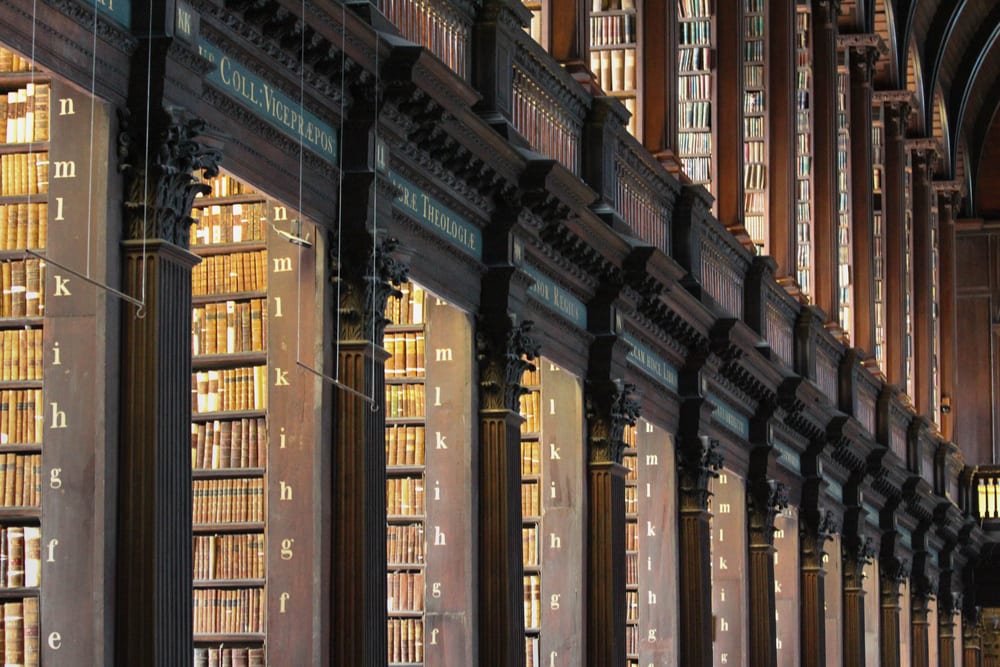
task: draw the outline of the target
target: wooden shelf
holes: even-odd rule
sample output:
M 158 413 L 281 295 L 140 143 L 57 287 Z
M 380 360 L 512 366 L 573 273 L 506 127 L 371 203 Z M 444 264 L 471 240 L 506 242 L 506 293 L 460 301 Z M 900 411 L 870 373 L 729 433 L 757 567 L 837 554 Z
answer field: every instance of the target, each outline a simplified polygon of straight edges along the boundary
M 216 412 L 192 413 L 192 422 L 198 423 L 218 420 L 223 421 L 227 421 L 246 418 L 253 418 L 266 417 L 266 410 L 226 411 Z
M 214 303 L 230 301 L 245 301 L 257 298 L 264 299 L 268 296 L 266 290 L 253 291 L 222 293 L 198 295 L 192 297 L 192 305 L 196 306 L 210 303 Z
M 224 644 L 230 645 L 225 648 L 232 648 L 231 644 L 262 644 L 266 636 L 262 633 L 245 633 L 213 634 L 200 634 L 196 633 L 193 638 L 195 643 L 200 644 L 207 644 L 213 646 Z
M 223 206 L 230 206 L 234 204 L 243 204 L 266 203 L 267 199 L 260 193 L 249 193 L 251 194 L 236 195 L 221 197 L 213 197 L 209 195 L 203 195 L 194 199 L 193 208 L 198 209 L 203 209 L 214 205 Z
M 49 142 L 47 141 L 41 141 L 29 143 L 0 143 L 0 155 L 9 154 L 40 153 L 49 151 Z M 44 192 L 37 195 L 32 195 L 33 200 L 36 197 L 42 200 L 47 196 Z M 25 194 L 24 199 L 28 198 Z
M 244 478 L 254 478 L 263 477 L 266 469 L 259 467 L 252 468 L 193 468 L 192 473 L 192 479 L 221 479 Z
M 5 329 L 40 328 L 43 324 L 44 318 L 40 316 L 34 317 L 18 317 L 0 318 L 0 329 Z
M 192 371 L 236 368 L 248 366 L 261 366 L 267 363 L 267 351 L 253 351 L 245 352 L 192 356 Z
M 34 506 L 29 507 L 21 506 L 11 506 L 13 507 L 0 506 L 0 523 L 5 523 L 17 521 L 28 521 L 36 524 L 40 519 L 41 515 L 41 511 L 40 507 Z
M 265 579 L 258 579 L 219 579 L 199 580 L 197 579 L 193 581 L 193 587 L 202 589 L 207 588 L 232 589 L 247 588 L 263 588 L 266 582 Z
M 40 84 L 45 84 L 50 82 L 49 74 L 38 70 L 26 72 L 4 72 L 0 73 L 0 89 L 5 89 L 13 87 L 21 87 L 29 83 Z
M 265 529 L 265 524 L 262 520 L 258 522 L 238 522 L 216 523 L 193 523 L 193 533 L 198 534 L 231 533 L 242 533 L 261 532 Z
M 42 443 L 11 443 L 0 445 L 0 454 L 11 453 L 30 453 L 34 454 L 42 452 Z
M 14 600 L 29 597 L 37 597 L 40 595 L 41 591 L 39 587 L 0 587 L 0 600 Z

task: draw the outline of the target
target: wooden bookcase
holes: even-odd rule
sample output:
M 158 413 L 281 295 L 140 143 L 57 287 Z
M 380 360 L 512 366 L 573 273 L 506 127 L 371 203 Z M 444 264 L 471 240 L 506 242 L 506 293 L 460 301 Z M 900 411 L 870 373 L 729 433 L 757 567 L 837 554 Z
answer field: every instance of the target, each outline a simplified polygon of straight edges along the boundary
M 0 616 L 3 622 L 4 658 L 7 664 L 40 665 L 40 596 L 42 592 L 42 530 L 50 527 L 42 524 L 42 464 L 45 405 L 43 401 L 43 341 L 45 317 L 45 261 L 25 254 L 24 248 L 43 252 L 47 245 L 48 213 L 49 118 L 50 83 L 46 73 L 33 72 L 29 62 L 5 49 L 0 49 L 0 116 L 4 121 L 0 154 L 2 161 L 0 200 L 0 274 L 3 292 L 0 313 L 3 364 L 0 379 L 0 538 Z
M 424 632 L 426 545 L 426 435 L 425 292 L 420 286 L 408 283 L 401 286 L 401 296 L 389 298 L 385 316 L 394 323 L 385 329 L 384 348 L 393 355 L 385 363 L 386 425 L 387 597 L 388 623 L 387 634 L 389 663 L 395 665 L 418 665 L 424 662 Z
M 628 470 L 625 481 L 626 572 L 626 667 L 639 667 L 640 598 L 639 575 L 639 492 L 637 434 L 637 426 L 626 425 L 624 433 L 625 447 L 623 458 L 623 463 Z
M 875 103 L 872 109 L 872 127 L 871 140 L 872 144 L 873 202 L 873 236 L 874 328 L 875 342 L 874 356 L 879 367 L 884 374 L 886 367 L 887 315 L 886 300 L 886 236 L 883 197 L 886 164 L 885 155 L 885 114 L 883 104 Z
M 795 10 L 796 103 L 795 202 L 795 246 L 796 278 L 800 291 L 807 299 L 811 297 L 813 289 L 815 247 L 814 243 L 813 172 L 813 91 L 811 15 L 811 3 L 807 0 L 797 0 Z
M 678 151 L 684 172 L 692 182 L 702 184 L 711 192 L 715 170 L 714 134 L 715 92 L 714 54 L 715 48 L 715 18 L 709 0 L 678 0 Z
M 837 221 L 836 244 L 837 282 L 837 320 L 846 340 L 850 340 L 853 328 L 852 228 L 851 224 L 850 161 L 851 130 L 850 125 L 850 87 L 849 52 L 842 48 L 838 53 L 837 76 L 837 101 L 836 112 L 837 146 L 836 156 L 837 168 Z
M 941 299 L 940 242 L 939 211 L 937 204 L 937 197 L 933 195 L 931 208 L 929 208 L 931 268 L 930 297 L 931 297 L 930 330 L 931 376 L 930 417 L 935 426 L 941 426 L 941 397 L 942 393 L 941 382 L 941 319 L 940 315 Z
M 571 664 L 582 664 L 584 648 L 578 640 L 584 630 L 582 581 L 584 577 L 583 563 L 584 511 L 579 501 L 585 491 L 581 474 L 584 464 L 582 447 L 571 444 L 582 442 L 582 390 L 578 379 L 552 362 L 540 357 L 533 361 L 539 369 L 525 372 L 522 382 L 530 391 L 521 397 L 522 431 L 522 468 L 534 471 L 522 474 L 522 524 L 524 573 L 525 655 L 527 667 L 542 667 L 557 658 Z
M 642 109 L 640 88 L 642 60 L 639 42 L 641 16 L 634 0 L 593 0 L 588 19 L 591 69 L 604 92 L 619 99 L 631 114 L 627 130 L 639 139 L 638 128 L 642 127 L 640 115 Z
M 914 334 L 915 328 L 913 295 L 914 291 L 914 230 L 913 207 L 913 162 L 911 150 L 904 150 L 905 157 L 904 161 L 903 196 L 904 207 L 903 244 L 904 293 L 903 304 L 904 338 L 903 344 L 904 360 L 904 390 L 912 401 L 915 397 L 915 347 Z
M 530 24 L 524 29 L 532 38 L 536 42 L 547 48 L 547 32 L 548 17 L 547 4 L 546 0 L 523 0 L 523 5 L 531 11 Z
M 768 118 L 767 113 L 768 49 L 768 0 L 743 0 L 744 49 L 743 108 L 744 206 L 744 226 L 758 254 L 769 254 L 768 180 Z
M 191 250 L 202 259 L 192 273 L 192 409 L 191 446 L 193 479 L 194 599 L 195 666 L 228 662 L 265 665 L 267 590 L 267 559 L 268 425 L 268 272 L 267 240 L 271 221 L 279 216 L 265 196 L 225 172 L 207 182 L 213 189 L 209 195 L 196 199 L 191 232 Z

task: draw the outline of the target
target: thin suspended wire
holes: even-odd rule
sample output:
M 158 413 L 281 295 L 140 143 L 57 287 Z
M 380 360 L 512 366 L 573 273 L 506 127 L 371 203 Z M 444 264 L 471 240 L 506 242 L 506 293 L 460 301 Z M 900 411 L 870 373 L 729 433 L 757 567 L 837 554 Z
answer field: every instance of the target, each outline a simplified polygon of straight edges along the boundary
M 296 360 L 301 359 L 301 340 L 302 336 L 301 315 L 303 306 L 302 301 L 302 283 L 303 247 L 298 244 L 298 273 L 296 303 L 297 330 L 296 339 Z M 301 7 L 301 16 L 302 24 L 300 46 L 300 84 L 299 115 L 300 119 L 304 117 L 304 85 L 305 63 L 305 38 L 307 22 L 306 15 L 306 0 L 302 0 Z M 301 235 L 303 202 L 303 163 L 304 157 L 303 138 L 301 129 L 298 133 L 298 181 L 297 204 L 298 227 L 296 234 Z
M 378 209 L 379 196 L 378 191 L 378 168 L 376 164 L 373 182 L 372 249 L 372 281 L 369 289 L 374 290 L 377 283 Z M 378 150 L 378 112 L 379 60 L 379 33 L 375 30 L 375 54 L 374 58 L 375 80 L 374 86 L 375 90 L 373 108 L 373 126 L 374 148 Z M 383 315 L 374 311 L 371 315 L 371 342 L 373 349 L 376 345 L 376 321 Z M 373 361 L 372 368 L 371 386 L 373 393 L 376 386 L 377 374 L 377 366 Z M 377 403 L 372 402 L 372 411 L 377 410 Z
M 151 98 L 152 34 L 153 0 L 149 0 L 149 18 L 147 38 L 146 112 L 145 125 L 145 134 L 144 171 L 143 186 L 144 190 L 143 199 L 143 220 L 141 266 L 141 295 L 140 299 L 144 305 L 146 300 L 147 280 L 147 245 L 148 211 L 149 165 L 149 138 L 151 111 Z M 141 318 L 145 315 L 144 306 L 138 309 L 136 316 Z
M 87 219 L 86 234 L 87 238 L 86 247 L 86 274 L 89 279 L 91 275 L 92 243 L 92 223 L 94 160 L 93 152 L 95 127 L 96 99 L 96 60 L 98 13 L 98 1 L 94 0 L 93 8 L 94 18 L 93 23 L 90 104 L 89 144 L 91 151 L 88 170 Z
M 338 191 L 337 202 L 338 206 L 336 251 L 337 271 L 335 310 L 335 330 L 334 381 L 339 383 L 340 360 L 341 314 L 342 254 L 344 160 L 343 133 L 346 105 L 344 60 L 346 59 L 346 3 L 341 3 L 341 31 L 342 35 L 341 54 L 340 100 L 341 142 L 338 158 Z

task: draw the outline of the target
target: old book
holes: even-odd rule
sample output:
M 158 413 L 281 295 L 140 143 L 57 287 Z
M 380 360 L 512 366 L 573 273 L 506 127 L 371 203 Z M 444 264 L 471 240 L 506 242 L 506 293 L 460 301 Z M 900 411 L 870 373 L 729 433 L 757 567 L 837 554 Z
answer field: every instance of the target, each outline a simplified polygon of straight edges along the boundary
M 35 597 L 24 598 L 23 605 L 24 649 L 24 667 L 40 667 L 40 626 L 39 599 Z
M 41 563 L 41 529 L 37 526 L 26 526 L 23 528 L 24 538 L 24 586 L 29 587 L 37 587 L 40 585 Z
M 24 661 L 24 641 L 23 630 L 24 622 L 22 601 L 4 602 L 3 611 L 4 646 L 5 667 L 23 667 Z

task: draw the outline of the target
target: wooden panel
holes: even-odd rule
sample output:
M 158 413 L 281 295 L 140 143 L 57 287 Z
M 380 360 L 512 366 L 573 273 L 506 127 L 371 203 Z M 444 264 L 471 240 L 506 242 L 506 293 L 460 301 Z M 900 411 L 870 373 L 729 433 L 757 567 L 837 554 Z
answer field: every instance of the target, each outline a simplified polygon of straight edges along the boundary
M 712 544 L 712 608 L 715 621 L 714 665 L 745 666 L 749 647 L 747 635 L 747 557 L 746 496 L 744 480 L 728 469 L 723 469 L 719 477 L 712 481 L 711 511 L 713 515 L 711 532 Z
M 864 566 L 864 576 L 863 589 L 865 594 L 864 603 L 865 649 L 865 662 L 868 667 L 878 667 L 879 663 L 880 650 L 879 646 L 880 640 L 880 606 L 878 560 Z
M 989 288 L 989 244 L 985 235 L 959 235 L 956 239 L 956 290 L 977 288 L 982 289 Z
M 826 609 L 826 624 L 825 637 L 827 665 L 840 665 L 842 661 L 843 650 L 842 611 L 842 571 L 840 537 L 836 535 L 825 544 L 824 559 L 825 577 L 824 582 L 825 589 L 824 594 Z
M 990 324 L 990 299 L 986 297 L 964 297 L 959 299 L 957 330 L 962 332 L 962 344 L 958 347 L 957 368 L 956 402 L 960 407 L 962 418 L 955 421 L 955 440 L 962 448 L 965 459 L 972 462 L 992 462 L 992 363 L 983 361 L 992 359 Z
M 799 558 L 799 531 L 798 508 L 790 507 L 783 510 L 775 519 L 775 555 L 774 555 L 776 626 L 777 630 L 776 645 L 777 667 L 796 667 L 800 662 L 799 626 L 800 602 L 799 585 L 800 581 Z

